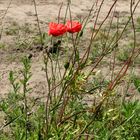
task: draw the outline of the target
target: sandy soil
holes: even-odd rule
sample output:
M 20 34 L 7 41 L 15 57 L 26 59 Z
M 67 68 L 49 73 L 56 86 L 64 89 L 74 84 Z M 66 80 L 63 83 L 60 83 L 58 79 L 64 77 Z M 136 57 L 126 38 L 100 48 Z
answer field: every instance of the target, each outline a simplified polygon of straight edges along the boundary
M 36 25 L 36 19 L 35 12 L 32 0 L 13 0 L 12 3 L 9 8 L 6 15 L 5 14 L 7 8 L 9 4 L 10 0 L 0 0 L 0 20 L 1 24 L 0 28 L 4 27 L 3 28 L 3 30 L 10 27 L 10 25 L 14 22 L 18 23 L 18 25 L 23 25 L 26 23 L 34 25 Z M 63 2 L 63 6 L 61 12 L 61 18 L 63 19 L 65 15 L 66 5 L 66 0 L 36 0 L 38 13 L 41 25 L 41 27 L 43 31 L 47 31 L 49 21 L 56 21 L 57 19 L 59 9 L 62 2 Z M 18 58 L 18 56 L 16 59 L 16 53 L 13 51 L 6 51 L 0 50 L 0 95 L 4 95 L 4 94 L 9 92 L 10 88 L 10 84 L 8 78 L 8 74 L 10 70 L 14 70 L 18 71 L 21 67 L 21 65 L 17 62 Z M 46 79 L 45 78 L 45 74 L 42 69 L 42 64 L 41 53 L 37 53 L 37 57 L 32 58 L 32 70 L 31 70 L 33 75 L 31 81 L 31 87 L 33 87 L 33 91 L 34 95 L 41 96 L 39 95 L 45 93 L 46 89 L 45 83 Z M 84 18 L 88 13 L 91 6 L 94 1 L 95 0 L 72 0 L 71 11 L 72 9 L 72 17 L 75 18 Z M 122 18 L 129 15 L 130 11 L 129 8 L 129 4 L 128 0 L 118 0 L 118 2 L 116 6 L 116 11 L 119 11 Z M 101 13 L 99 17 L 99 24 L 107 14 L 114 0 L 105 0 Z M 3 35 L 0 42 L 2 43 L 4 42 L 9 43 L 13 42 L 13 38 L 5 35 L 4 33 Z M 135 16 L 139 16 L 140 12 L 140 4 L 136 11 Z M 13 61 L 7 61 L 9 57 L 13 57 L 13 54 L 16 60 L 17 61 L 11 62 Z M 91 17 L 91 21 L 87 27 L 91 27 L 94 20 L 94 16 L 92 19 Z
M 12 0 L 12 4 L 11 4 L 7 14 L 6 15 L 5 20 L 6 22 L 10 20 L 12 20 L 18 22 L 19 24 L 23 24 L 24 22 L 35 23 L 36 23 L 35 12 L 32 0 Z M 61 12 L 61 17 L 62 19 L 65 15 L 66 5 L 66 0 L 36 0 L 38 13 L 40 21 L 47 23 L 50 21 L 52 21 L 56 20 L 60 6 L 62 3 L 63 1 L 63 6 Z M 71 9 L 73 18 L 78 17 L 84 17 L 88 14 L 90 7 L 91 9 L 92 2 L 93 4 L 95 0 L 72 0 Z M 116 5 L 116 11 L 119 11 L 121 17 L 128 15 L 130 12 L 130 8 L 128 0 L 118 0 L 118 2 Z M 105 17 L 109 10 L 114 0 L 106 0 L 104 3 L 99 17 L 101 21 L 102 20 L 104 16 Z M 10 0 L 3 0 L 1 1 L 0 2 L 0 12 L 1 18 L 5 12 L 5 11 L 9 4 Z M 140 5 L 137 9 L 136 13 L 135 11 L 135 16 L 138 16 L 140 9 Z

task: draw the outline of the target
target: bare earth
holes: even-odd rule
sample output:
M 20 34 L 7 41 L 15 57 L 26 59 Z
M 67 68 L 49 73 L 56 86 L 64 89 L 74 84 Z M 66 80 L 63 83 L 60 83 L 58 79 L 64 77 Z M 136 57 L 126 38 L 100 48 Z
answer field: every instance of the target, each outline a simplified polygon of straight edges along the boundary
M 36 20 L 35 12 L 34 7 L 32 0 L 13 0 L 11 5 L 10 6 L 6 15 L 5 14 L 5 13 L 10 2 L 10 0 L 0 0 L 0 23 L 2 26 L 0 26 L 1 30 L 3 26 L 3 33 L 7 28 L 8 28 L 15 23 L 16 23 L 20 26 L 25 25 L 23 24 L 28 23 L 30 25 L 36 26 L 37 23 Z M 9 92 L 10 88 L 10 84 L 8 78 L 8 74 L 10 70 L 19 71 L 20 67 L 21 69 L 21 64 L 19 64 L 18 59 L 19 57 L 16 58 L 17 52 L 13 51 L 9 47 L 10 51 L 6 49 L 5 51 L 1 50 L 0 51 L 0 95 L 3 95 Z M 48 27 L 48 23 L 51 21 L 56 21 L 57 19 L 58 13 L 60 6 L 63 1 L 63 6 L 61 12 L 61 18 L 63 19 L 65 15 L 66 5 L 66 0 L 36 0 L 38 13 L 41 26 L 42 30 L 47 32 Z M 45 82 L 46 84 L 45 74 L 43 70 L 42 71 L 43 64 L 42 66 L 43 62 L 41 56 L 41 52 L 36 52 L 37 54 L 32 60 L 32 73 L 31 86 L 33 89 L 33 94 L 36 96 L 41 96 L 39 95 L 45 93 L 46 89 L 46 87 Z M 88 13 L 94 0 L 72 0 L 72 4 L 71 8 L 72 12 L 72 17 L 75 18 L 84 18 Z M 129 4 L 128 0 L 119 0 L 116 6 L 116 11 L 119 11 L 122 18 L 125 16 L 129 15 L 130 11 Z M 108 12 L 114 0 L 105 0 L 102 10 L 99 17 L 99 22 L 98 24 L 104 19 Z M 15 41 L 13 41 L 14 37 L 12 36 L 6 36 L 4 32 L 0 41 L 2 43 L 6 43 L 11 44 Z M 140 5 L 139 5 L 136 11 L 135 15 L 137 18 L 140 14 Z M 94 21 L 94 17 L 93 17 L 87 27 L 92 27 L 92 22 Z M 12 60 L 14 56 L 14 61 L 10 61 Z M 138 71 L 140 73 L 139 68 Z

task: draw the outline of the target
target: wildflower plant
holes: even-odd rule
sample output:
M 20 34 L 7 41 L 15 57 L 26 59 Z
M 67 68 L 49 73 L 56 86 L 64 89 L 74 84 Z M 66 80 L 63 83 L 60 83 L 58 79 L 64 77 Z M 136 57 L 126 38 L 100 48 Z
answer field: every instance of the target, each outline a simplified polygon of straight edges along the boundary
M 23 64 L 23 70 L 21 71 L 23 79 L 18 82 L 16 77 L 14 77 L 14 72 L 10 72 L 9 79 L 12 86 L 14 95 L 19 95 L 21 87 L 23 87 L 22 97 L 11 99 L 16 103 L 14 107 L 10 105 L 12 101 L 8 98 L 0 103 L 2 110 L 6 115 L 9 121 L 0 128 L 0 130 L 4 135 L 3 129 L 9 125 L 13 139 L 26 139 L 24 140 L 36 139 L 43 140 L 48 139 L 53 140 L 64 139 L 68 140 L 75 139 L 73 140 L 96 139 L 94 140 L 114 139 L 118 140 L 125 139 L 139 139 L 140 128 L 138 124 L 140 123 L 140 103 L 137 101 L 133 101 L 129 102 L 129 99 L 122 99 L 118 87 L 123 85 L 129 68 L 134 60 L 138 57 L 140 52 L 136 52 L 136 36 L 134 20 L 134 13 L 140 1 L 133 5 L 132 0 L 130 4 L 130 16 L 122 30 L 119 30 L 119 16 L 117 19 L 117 24 L 116 29 L 112 31 L 112 26 L 114 18 L 112 14 L 109 24 L 109 28 L 106 27 L 106 30 L 102 30 L 103 26 L 113 11 L 118 0 L 113 1 L 108 13 L 97 28 L 98 19 L 104 2 L 104 0 L 100 2 L 97 0 L 94 2 L 87 16 L 82 22 L 72 19 L 72 14 L 70 4 L 72 2 L 68 1 L 66 9 L 65 18 L 62 22 L 60 20 L 61 6 L 58 17 L 58 22 L 50 22 L 48 25 L 48 35 L 43 36 L 41 29 L 37 11 L 36 2 L 37 1 L 33 0 L 35 9 L 40 39 L 40 47 L 43 48 L 42 54 L 44 65 L 43 69 L 46 77 L 46 83 L 47 83 L 45 96 L 43 96 L 44 102 L 41 101 L 42 97 L 38 98 L 39 102 L 37 105 L 36 100 L 32 100 L 36 103 L 34 111 L 34 103 L 29 99 L 29 94 L 32 90 L 29 85 L 32 74 L 30 73 L 31 65 L 30 58 L 24 58 L 22 62 Z M 132 25 L 133 37 L 133 47 L 131 52 L 127 57 L 125 61 L 117 71 L 116 68 L 116 52 L 119 46 L 120 41 L 129 23 Z M 91 34 L 86 35 L 86 27 L 92 15 L 96 19 L 92 26 Z M 106 67 L 109 66 L 109 72 L 105 75 L 101 72 L 104 72 L 100 66 L 106 62 Z M 139 92 L 139 79 L 135 77 L 132 82 Z M 59 49 L 63 48 L 66 47 L 65 55 L 61 55 Z M 47 37 L 51 45 L 46 47 L 44 43 Z M 96 57 L 91 58 L 93 54 L 92 50 L 98 51 Z M 81 48 L 85 45 L 84 51 L 81 54 Z M 84 40 L 84 35 L 90 37 Z M 94 13 L 91 13 L 94 9 L 98 10 Z M 111 59 L 109 65 L 108 63 L 108 59 Z M 7 134 L 7 139 L 11 136 Z M 0 138 L 4 138 L 4 136 L 0 136 Z M 86 45 L 83 43 L 88 42 Z M 68 18 L 68 12 L 70 16 Z M 24 104 L 20 104 L 21 101 Z M 12 112 L 9 111 L 11 108 Z

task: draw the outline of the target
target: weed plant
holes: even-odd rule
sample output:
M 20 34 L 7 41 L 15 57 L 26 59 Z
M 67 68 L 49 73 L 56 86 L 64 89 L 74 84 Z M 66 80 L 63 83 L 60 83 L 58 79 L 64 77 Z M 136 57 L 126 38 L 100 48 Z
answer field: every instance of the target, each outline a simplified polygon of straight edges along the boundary
M 45 96 L 35 100 L 35 99 L 29 95 L 33 92 L 30 86 L 30 82 L 32 75 L 31 71 L 32 63 L 31 58 L 26 56 L 21 60 L 22 65 L 20 77 L 14 70 L 9 73 L 9 80 L 12 88 L 7 97 L 0 99 L 0 112 L 4 114 L 3 124 L 0 128 L 0 139 L 3 140 L 78 140 L 140 140 L 140 104 L 139 100 L 133 100 L 132 95 L 126 98 L 119 89 L 124 86 L 124 91 L 128 92 L 130 85 L 133 85 L 137 94 L 140 94 L 140 79 L 136 74 L 134 77 L 132 70 L 130 79 L 128 72 L 133 66 L 134 62 L 139 56 L 140 51 L 136 43 L 136 35 L 134 15 L 140 0 L 138 0 L 133 6 L 133 0 L 130 3 L 130 16 L 121 30 L 119 27 L 119 13 L 116 19 L 117 26 L 114 27 L 114 10 L 118 0 L 114 0 L 107 14 L 98 27 L 97 26 L 98 20 L 104 1 L 105 0 L 100 1 L 96 0 L 93 4 L 87 16 L 82 21 L 82 29 L 79 33 L 73 34 L 68 33 L 60 37 L 51 37 L 41 31 L 41 29 L 35 0 L 33 0 L 36 14 L 39 34 L 35 39 L 35 43 L 39 44 L 43 50 L 42 54 L 43 58 L 44 66 L 43 70 L 46 75 L 47 90 Z M 131 25 L 131 31 L 133 34 L 133 43 L 131 46 L 131 51 L 127 51 L 117 54 L 120 49 L 119 45 L 128 25 Z M 86 28 L 91 16 L 95 16 L 95 21 L 93 24 L 93 28 L 88 35 L 91 39 L 87 41 L 84 53 L 80 50 L 81 48 L 83 37 L 86 32 Z M 67 4 L 64 22 L 68 19 L 72 20 L 71 3 L 69 0 Z M 102 64 L 105 60 L 110 69 L 106 75 L 102 74 Z M 64 59 L 60 54 L 60 48 L 64 45 L 68 47 L 65 49 Z M 102 29 L 108 19 L 110 19 L 109 26 L 106 30 Z M 58 17 L 58 24 L 60 21 L 61 11 L 62 5 L 61 5 Z M 119 69 L 117 67 L 118 63 L 117 59 L 122 60 Z M 50 40 L 51 48 L 46 47 L 46 43 Z M 124 85 L 124 81 L 126 82 L 126 89 Z M 14 33 L 13 30 L 7 33 Z M 111 58 L 111 62 L 109 64 L 109 58 Z M 87 96 L 90 102 L 86 100 Z M 93 9 L 97 11 L 93 13 Z M 44 102 L 40 99 L 44 98 Z M 69 12 L 70 17 L 67 16 Z

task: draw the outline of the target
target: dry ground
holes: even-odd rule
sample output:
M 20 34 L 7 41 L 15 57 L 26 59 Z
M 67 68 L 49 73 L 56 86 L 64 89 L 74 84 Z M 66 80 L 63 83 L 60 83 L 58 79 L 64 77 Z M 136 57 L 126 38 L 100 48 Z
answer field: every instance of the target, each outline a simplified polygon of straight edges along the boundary
M 3 49 L 0 49 L 0 95 L 4 95 L 4 94 L 9 92 L 10 88 L 8 78 L 8 74 L 10 70 L 14 70 L 18 71 L 22 67 L 21 66 L 18 61 L 19 60 L 19 56 L 22 55 L 22 51 L 14 51 L 15 47 L 13 47 L 16 39 L 16 33 L 11 35 L 7 35 L 5 32 L 10 29 L 14 26 L 23 27 L 24 29 L 25 24 L 28 24 L 32 31 L 36 33 L 36 23 L 37 25 L 36 19 L 35 12 L 32 0 L 13 0 L 11 5 L 10 6 L 6 15 L 5 14 L 7 8 L 9 4 L 10 0 L 0 0 L 0 20 L 1 27 L 0 25 L 1 31 L 3 27 L 3 33 L 0 41 L 2 45 L 3 44 L 7 44 L 5 45 L 9 46 Z M 56 21 L 57 19 L 59 9 L 62 2 L 63 2 L 63 5 L 61 13 L 61 18 L 63 19 L 65 14 L 66 6 L 66 0 L 36 0 L 37 2 L 37 8 L 40 21 L 42 30 L 47 32 L 48 24 L 51 21 Z M 33 91 L 34 95 L 38 96 L 41 94 L 45 93 L 46 88 L 45 83 L 46 79 L 45 78 L 45 74 L 42 69 L 43 65 L 41 56 L 41 52 L 36 51 L 32 53 L 34 53 L 34 57 L 32 59 L 32 73 L 33 75 L 31 81 L 31 87 L 33 87 Z M 84 18 L 88 13 L 91 6 L 94 1 L 95 0 L 72 0 L 72 7 L 71 5 L 72 14 L 73 18 Z M 116 6 L 116 11 L 119 11 L 120 13 L 121 18 L 128 16 L 130 12 L 129 7 L 129 1 L 127 0 L 118 0 L 118 2 Z M 115 0 L 105 0 L 99 19 L 99 24 L 106 15 L 111 5 L 114 1 Z M 135 16 L 138 17 L 140 13 L 140 4 L 136 11 Z M 94 21 L 94 17 L 93 17 L 87 27 L 88 28 L 92 26 L 92 22 Z M 29 53 L 28 50 L 27 53 Z M 139 69 L 138 70 L 140 73 Z

